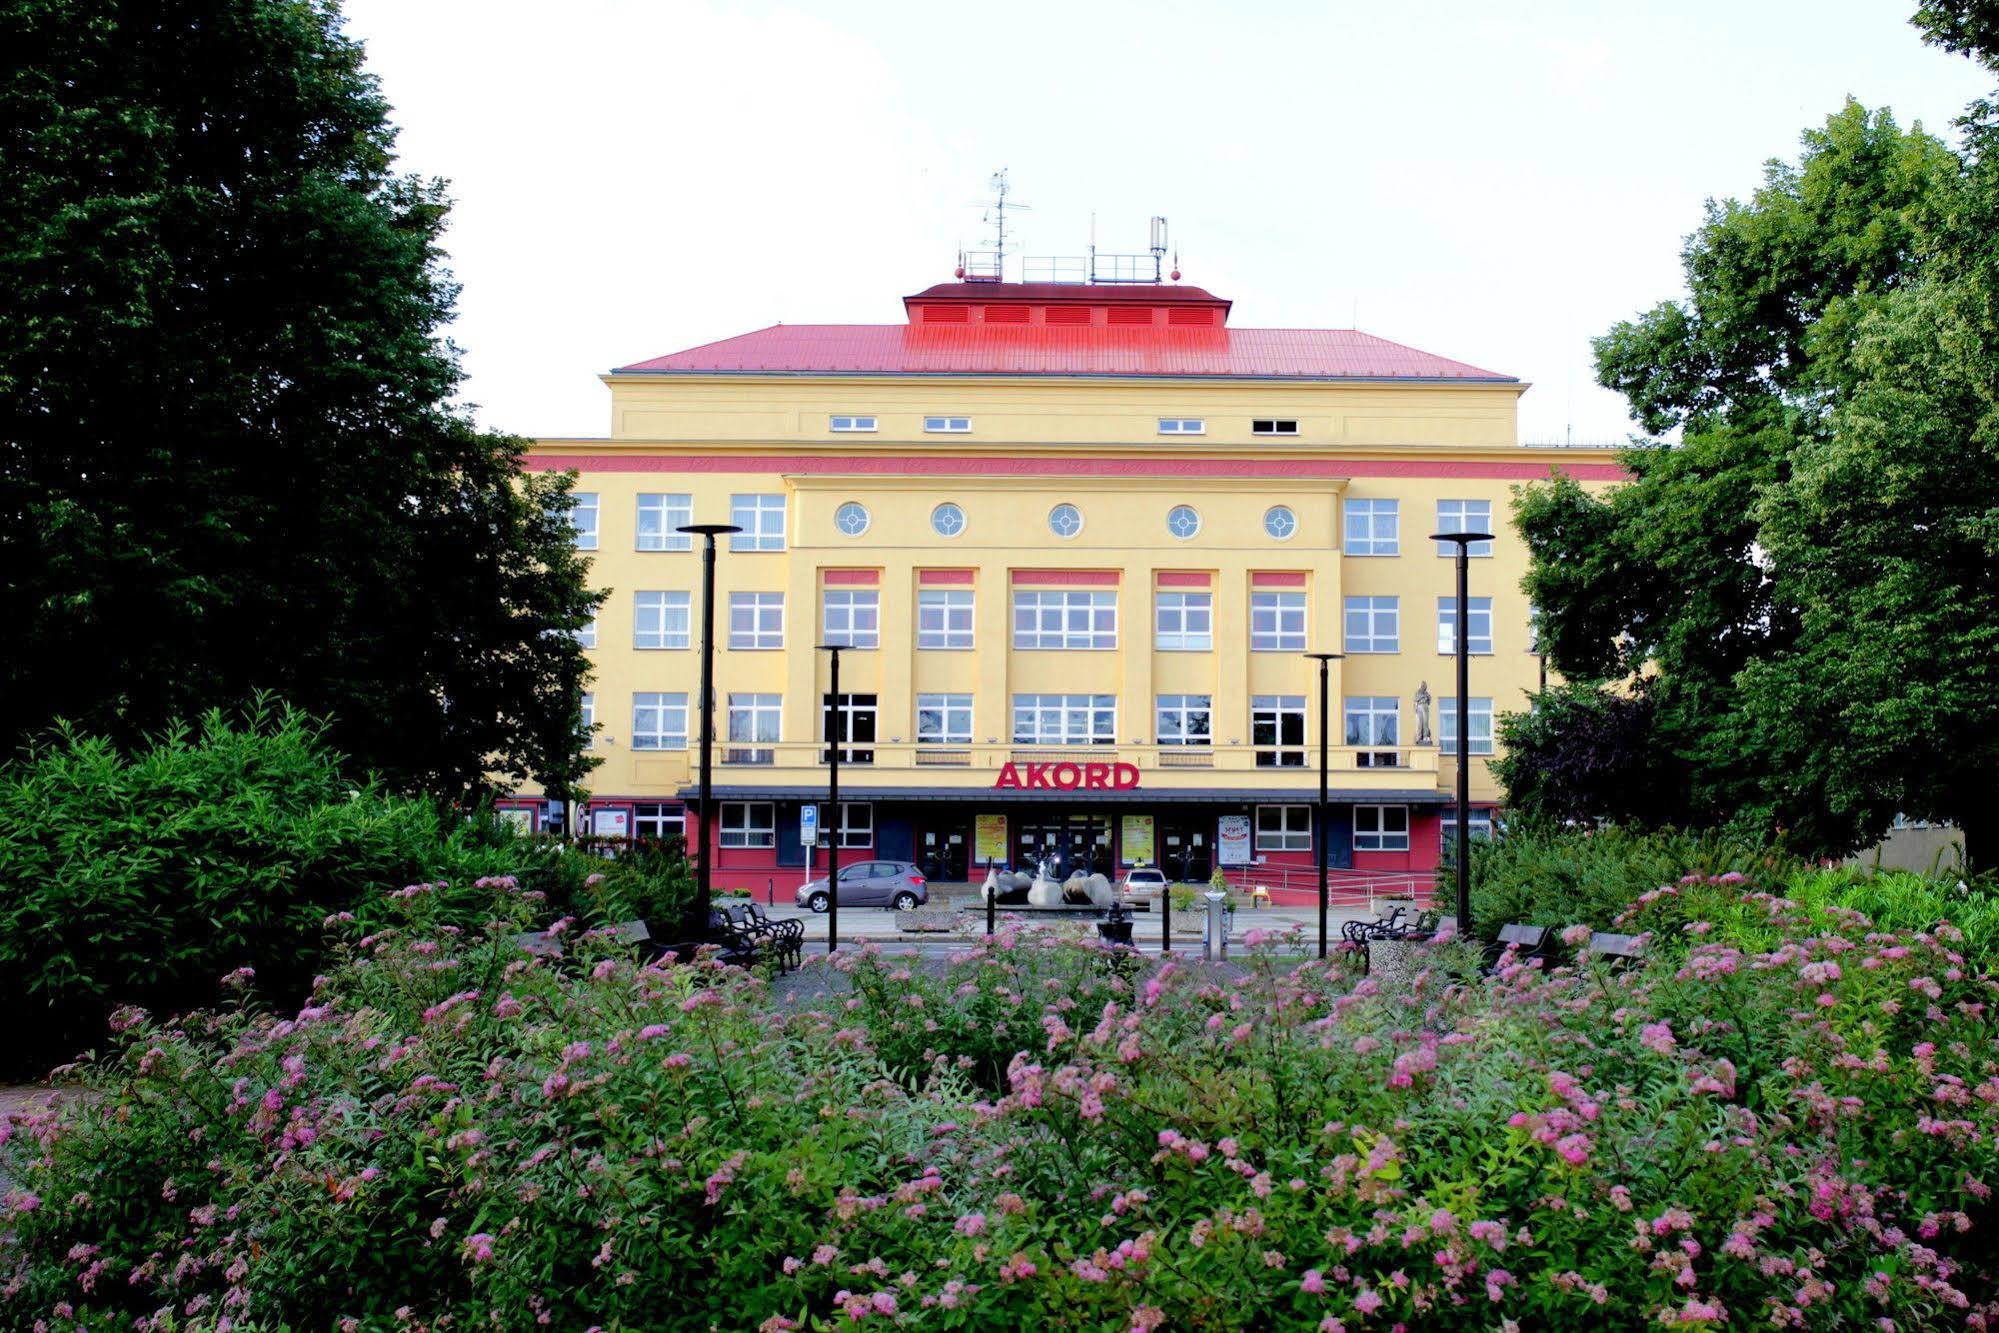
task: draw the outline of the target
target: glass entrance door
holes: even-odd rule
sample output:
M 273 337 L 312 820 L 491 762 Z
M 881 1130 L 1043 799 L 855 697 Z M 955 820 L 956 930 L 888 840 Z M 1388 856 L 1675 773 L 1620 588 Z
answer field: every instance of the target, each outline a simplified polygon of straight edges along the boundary
M 1187 883 L 1206 883 L 1213 871 L 1213 819 L 1177 819 L 1163 822 L 1160 834 L 1160 867 L 1169 879 Z
M 1020 818 L 1016 843 L 1016 868 L 1030 871 L 1046 858 L 1052 871 L 1063 878 L 1078 870 L 1088 873 L 1099 872 L 1112 877 L 1116 872 L 1115 851 L 1112 839 L 1113 820 L 1108 814 L 1082 814 L 1070 815 L 1033 813 Z
M 968 823 L 956 820 L 925 826 L 918 837 L 917 855 L 918 867 L 929 881 L 964 882 L 970 877 L 970 831 Z

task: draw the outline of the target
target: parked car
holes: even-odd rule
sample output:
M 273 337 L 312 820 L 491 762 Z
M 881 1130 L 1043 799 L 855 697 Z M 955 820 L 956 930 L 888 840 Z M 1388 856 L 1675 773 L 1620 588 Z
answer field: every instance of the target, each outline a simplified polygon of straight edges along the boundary
M 839 873 L 839 901 L 843 907 L 890 907 L 905 911 L 928 902 L 926 879 L 914 863 L 906 861 L 865 860 L 843 866 Z M 828 882 L 824 877 L 803 882 L 796 891 L 796 904 L 816 912 L 826 912 L 829 904 Z
M 1140 867 L 1129 870 L 1120 885 L 1122 896 L 1150 899 L 1161 897 L 1167 892 L 1168 882 L 1163 870 L 1155 867 Z

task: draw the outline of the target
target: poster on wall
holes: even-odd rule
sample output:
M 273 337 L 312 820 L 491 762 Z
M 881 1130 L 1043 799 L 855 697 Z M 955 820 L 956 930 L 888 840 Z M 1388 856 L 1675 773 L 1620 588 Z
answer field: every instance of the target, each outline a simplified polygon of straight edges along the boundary
M 1121 860 L 1128 865 L 1152 865 L 1156 860 L 1155 833 L 1155 819 L 1149 815 L 1123 815 L 1121 822 Z
M 1251 822 L 1249 817 L 1244 815 L 1223 815 L 1218 822 L 1218 863 L 1225 866 L 1239 866 L 1251 864 Z
M 499 820 L 513 826 L 522 833 L 531 833 L 535 831 L 534 812 L 531 808 L 515 807 L 503 807 L 494 811 Z
M 975 815 L 975 859 L 978 864 L 1003 863 L 1009 860 L 1007 815 L 1001 813 Z
M 592 811 L 592 833 L 599 837 L 626 838 L 630 836 L 630 811 L 622 808 L 600 809 Z

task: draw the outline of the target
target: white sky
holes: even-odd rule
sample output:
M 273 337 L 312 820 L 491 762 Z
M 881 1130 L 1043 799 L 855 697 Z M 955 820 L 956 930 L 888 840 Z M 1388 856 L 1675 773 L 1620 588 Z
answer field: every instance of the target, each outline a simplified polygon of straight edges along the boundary
M 405 168 L 450 179 L 455 203 L 447 244 L 464 292 L 455 329 L 483 423 L 528 435 L 603 435 L 609 423 L 601 370 L 775 323 L 901 323 L 901 296 L 949 277 L 957 247 L 981 245 L 980 202 L 992 171 L 1007 166 L 1022 214 L 1017 254 L 1081 255 L 1094 211 L 1100 248 L 1142 251 L 1148 215 L 1167 215 L 1186 280 L 1232 299 L 1240 326 L 1358 328 L 1533 381 L 1521 409 L 1522 439 L 1618 440 L 1629 428 L 1621 399 L 1593 384 L 1588 338 L 1681 289 L 1678 250 L 1709 196 L 1743 195 L 1849 94 L 1952 138 L 1951 118 L 1987 86 L 1970 62 L 1924 47 L 1905 20 L 1915 0 L 1437 0 L 1431 3 L 1247 0 L 966 4 L 937 0 L 819 0 L 798 4 L 649 0 L 348 0 L 349 21 L 395 109 Z

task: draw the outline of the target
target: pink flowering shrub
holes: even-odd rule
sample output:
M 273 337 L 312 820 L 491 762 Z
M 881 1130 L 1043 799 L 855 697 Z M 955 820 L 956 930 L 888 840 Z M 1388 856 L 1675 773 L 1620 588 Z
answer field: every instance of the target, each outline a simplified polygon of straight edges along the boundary
M 1720 1327 L 1992 1328 L 1999 1296 L 1992 1191 L 1999 1178 L 1999 1058 L 1992 982 L 1966 966 L 1950 929 L 1896 932 L 1835 920 L 1759 953 L 1701 939 L 1642 968 L 1508 966 L 1486 979 L 1441 947 L 1407 980 L 1358 979 L 1343 962 L 1224 972 L 1181 961 L 1134 966 L 1090 947 L 994 941 L 941 968 L 867 949 L 841 956 L 824 995 L 798 1000 L 715 964 L 642 969 L 587 934 L 560 963 L 513 953 L 501 922 L 488 934 L 392 929 L 353 942 L 296 1015 L 227 1011 L 168 1025 L 126 1013 L 122 1046 L 82 1074 L 99 1093 L 15 1127 L 0 1169 L 13 1246 L 0 1248 L 0 1322 L 59 1328 L 479 1327 L 1321 1329 Z

